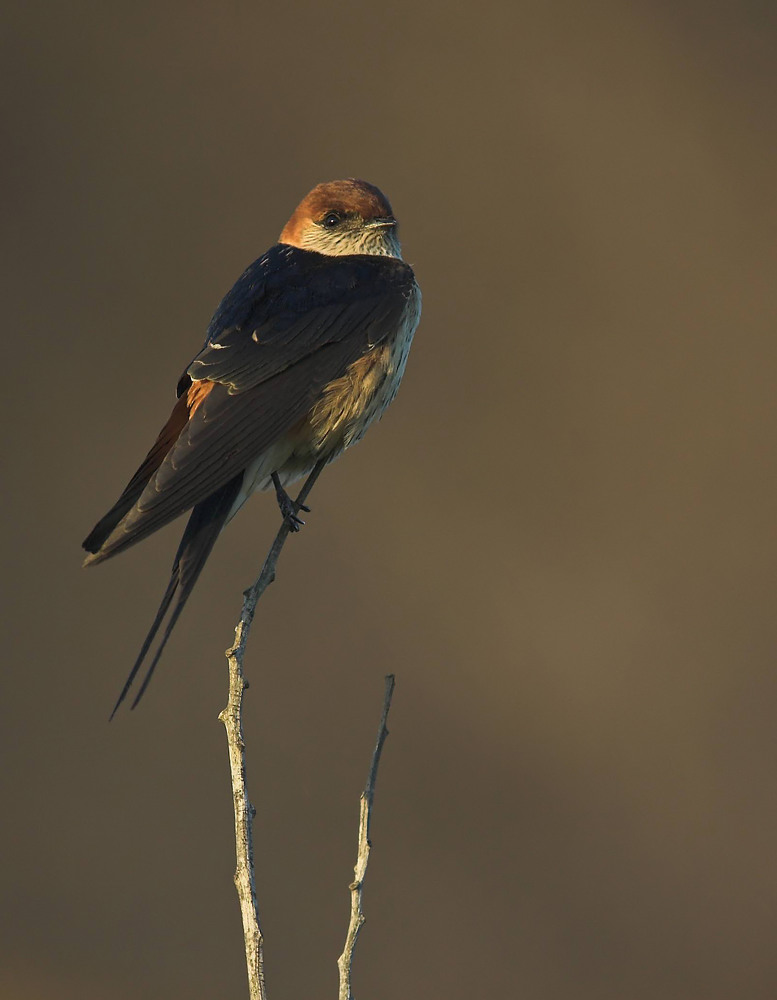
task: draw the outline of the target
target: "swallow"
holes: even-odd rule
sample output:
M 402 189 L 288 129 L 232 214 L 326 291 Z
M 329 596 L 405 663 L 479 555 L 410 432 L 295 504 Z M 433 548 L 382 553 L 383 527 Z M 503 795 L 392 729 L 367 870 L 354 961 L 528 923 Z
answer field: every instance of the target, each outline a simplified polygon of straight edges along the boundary
M 246 269 L 219 305 L 208 326 L 205 343 L 178 380 L 176 405 L 150 450 L 118 499 L 84 540 L 85 566 L 95 565 L 127 549 L 187 511 L 191 513 L 174 560 L 170 579 L 157 613 L 110 718 L 124 700 L 166 618 L 165 626 L 131 708 L 138 703 L 220 532 L 254 491 L 274 488 L 283 517 L 291 530 L 300 529 L 299 510 L 285 488 L 356 443 L 393 400 L 403 375 L 421 310 L 421 295 L 411 267 L 403 261 L 392 207 L 379 189 L 363 180 L 348 179 L 319 184 L 302 200 L 283 229 L 278 242 Z

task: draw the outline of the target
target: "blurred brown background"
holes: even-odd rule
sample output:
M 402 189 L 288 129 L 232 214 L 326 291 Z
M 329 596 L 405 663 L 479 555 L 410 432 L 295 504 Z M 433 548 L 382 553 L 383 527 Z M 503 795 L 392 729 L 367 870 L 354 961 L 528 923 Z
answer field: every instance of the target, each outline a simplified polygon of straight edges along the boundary
M 773 4 L 669 2 L 260 3 L 11 4 L 2 26 L 3 204 L 6 658 L 3 674 L 0 983 L 2 1000 L 244 997 L 225 737 L 216 716 L 227 698 L 223 649 L 279 519 L 270 497 L 256 497 L 221 539 L 140 711 L 106 720 L 162 593 L 182 522 L 98 570 L 81 573 L 79 541 L 117 495 L 168 414 L 177 377 L 199 345 L 212 310 L 244 266 L 271 244 L 298 199 L 318 180 L 362 175 L 389 193 L 424 294 L 425 312 L 400 396 L 385 421 L 321 479 L 304 533 L 290 541 L 251 638 L 246 725 L 271 1000 L 334 996 L 355 848 L 357 812 L 387 671 L 399 681 L 378 791 L 364 930 L 354 968 L 357 997 L 704 999 L 777 996 L 777 738 L 775 466 L 775 133 L 777 16 Z

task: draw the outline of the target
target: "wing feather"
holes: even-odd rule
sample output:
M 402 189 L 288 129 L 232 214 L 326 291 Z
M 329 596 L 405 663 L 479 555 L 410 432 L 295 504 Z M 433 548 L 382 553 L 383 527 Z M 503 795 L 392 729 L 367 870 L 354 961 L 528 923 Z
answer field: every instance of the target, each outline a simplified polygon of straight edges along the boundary
M 187 371 L 192 379 L 206 378 L 226 383 L 235 391 L 241 391 L 267 380 L 326 344 L 343 341 L 358 334 L 371 343 L 378 343 L 397 328 L 416 284 L 411 267 L 393 258 L 371 256 L 329 257 L 296 248 L 279 246 L 251 265 L 219 307 L 210 326 L 206 343 Z M 266 279 L 260 295 L 256 272 Z M 255 296 L 239 305 L 247 289 Z
M 206 498 L 239 473 L 306 415 L 323 385 L 339 376 L 362 352 L 359 344 L 327 345 L 314 355 L 263 384 L 243 393 L 231 395 L 225 387 L 217 385 L 198 409 L 134 506 L 105 542 L 96 561 L 100 561 L 125 549 L 146 537 Z

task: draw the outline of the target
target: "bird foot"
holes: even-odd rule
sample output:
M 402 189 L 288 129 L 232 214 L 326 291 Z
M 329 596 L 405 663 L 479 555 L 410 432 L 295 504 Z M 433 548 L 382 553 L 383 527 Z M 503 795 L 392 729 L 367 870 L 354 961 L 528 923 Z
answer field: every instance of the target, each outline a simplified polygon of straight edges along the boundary
M 302 504 L 299 504 L 289 496 L 281 484 L 277 473 L 272 473 L 272 479 L 275 489 L 278 504 L 284 520 L 291 532 L 297 532 L 306 522 L 297 516 L 299 511 L 310 512 L 310 508 Z

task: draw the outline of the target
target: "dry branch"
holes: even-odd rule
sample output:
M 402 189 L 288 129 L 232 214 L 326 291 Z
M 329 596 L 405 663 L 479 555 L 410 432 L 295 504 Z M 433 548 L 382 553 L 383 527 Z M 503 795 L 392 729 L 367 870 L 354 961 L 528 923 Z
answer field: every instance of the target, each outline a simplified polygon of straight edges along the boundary
M 245 748 L 242 726 L 242 699 L 246 684 L 243 669 L 245 649 L 258 601 L 268 586 L 274 580 L 277 561 L 290 530 L 288 523 L 284 520 L 266 558 L 259 576 L 253 585 L 245 591 L 240 619 L 236 627 L 234 643 L 226 653 L 229 666 L 229 696 L 227 705 L 218 717 L 225 726 L 227 735 L 235 821 L 236 855 L 236 868 L 234 879 L 239 897 L 243 926 L 250 1000 L 266 1000 L 263 966 L 263 940 L 260 924 L 255 884 L 252 830 L 252 821 L 256 811 L 249 800 L 246 787 Z M 296 500 L 298 509 L 304 503 L 325 463 L 318 463 L 308 477 Z
M 383 709 L 376 742 L 365 788 L 360 798 L 360 812 L 357 860 L 354 870 L 355 880 L 350 884 L 351 898 L 351 912 L 344 950 L 338 961 L 339 977 L 339 1000 L 354 1000 L 351 988 L 351 971 L 354 951 L 360 929 L 365 920 L 362 908 L 362 891 L 368 863 L 371 845 L 369 837 L 371 814 L 378 768 L 384 743 L 388 733 L 386 725 L 395 683 L 394 675 L 387 675 Z
M 242 697 L 247 686 L 243 669 L 245 649 L 258 601 L 275 576 L 277 561 L 290 530 L 284 519 L 255 583 L 245 593 L 240 619 L 235 629 L 235 641 L 226 654 L 229 666 L 229 695 L 227 705 L 219 715 L 227 734 L 235 821 L 236 865 L 234 879 L 239 898 L 243 927 L 250 1000 L 267 1000 L 264 978 L 263 942 L 256 895 L 252 827 L 255 810 L 248 797 L 246 786 L 245 747 L 242 724 Z M 383 746 L 388 732 L 386 725 L 394 688 L 394 676 L 387 676 L 382 715 L 365 788 L 361 796 L 357 859 L 354 880 L 351 884 L 351 912 L 344 950 L 338 961 L 340 981 L 339 1000 L 353 1000 L 350 983 L 353 955 L 359 931 L 365 919 L 362 908 L 362 890 L 370 853 L 369 828 L 377 773 Z M 319 463 L 309 475 L 295 502 L 298 508 L 303 505 L 325 463 Z

